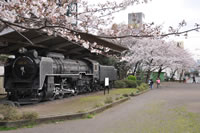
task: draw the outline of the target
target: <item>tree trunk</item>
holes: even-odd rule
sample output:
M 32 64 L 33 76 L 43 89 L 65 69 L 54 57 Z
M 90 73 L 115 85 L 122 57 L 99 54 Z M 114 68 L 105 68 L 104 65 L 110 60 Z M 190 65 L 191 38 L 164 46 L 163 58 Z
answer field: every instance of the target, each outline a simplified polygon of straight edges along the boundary
M 153 61 L 153 59 L 151 59 L 151 61 L 149 63 L 149 68 L 147 72 L 146 83 L 148 83 L 149 77 L 150 79 L 151 69 L 151 65 Z
M 175 74 L 177 70 L 177 68 L 172 74 L 171 78 L 169 79 L 172 80 L 173 80 Z
M 162 65 L 161 65 L 158 72 L 157 78 L 160 78 L 160 75 L 162 71 Z
M 151 72 L 150 69 L 147 71 L 146 82 L 147 84 L 150 77 Z
M 136 75 L 137 68 L 138 68 L 139 63 L 138 61 L 135 65 L 134 72 L 133 70 L 133 75 Z
M 182 70 L 179 78 L 179 82 L 183 81 L 182 80 L 183 75 L 184 71 L 185 70 Z
M 125 66 L 121 66 L 118 70 L 119 79 L 123 79 L 127 77 L 127 73 L 130 68 Z

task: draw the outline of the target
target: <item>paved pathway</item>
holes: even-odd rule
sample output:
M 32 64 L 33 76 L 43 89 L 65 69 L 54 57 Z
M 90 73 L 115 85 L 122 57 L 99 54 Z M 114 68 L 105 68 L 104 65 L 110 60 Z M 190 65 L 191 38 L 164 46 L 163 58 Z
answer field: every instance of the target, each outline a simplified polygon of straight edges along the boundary
M 164 83 L 160 89 L 154 89 L 146 93 L 136 97 L 131 98 L 131 100 L 112 108 L 107 110 L 91 119 L 74 120 L 56 123 L 40 125 L 32 128 L 28 128 L 20 129 L 12 131 L 5 131 L 5 133 L 149 133 L 162 132 L 161 128 L 155 129 L 160 125 L 163 129 L 162 125 L 167 126 L 164 122 L 169 121 L 174 118 L 175 122 L 176 113 L 183 108 L 190 112 L 196 113 L 200 113 L 200 84 L 194 84 Z M 174 114 L 169 112 L 173 109 L 177 111 Z M 165 132 L 174 133 L 170 128 L 169 131 L 162 131 Z M 170 121 L 168 123 L 171 129 Z M 179 131 L 182 133 L 182 130 Z

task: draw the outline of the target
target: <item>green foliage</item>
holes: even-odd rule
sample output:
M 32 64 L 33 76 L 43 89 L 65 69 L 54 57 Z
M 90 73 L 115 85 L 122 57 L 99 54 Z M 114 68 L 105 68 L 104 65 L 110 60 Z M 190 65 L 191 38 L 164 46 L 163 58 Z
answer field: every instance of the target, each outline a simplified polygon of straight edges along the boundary
M 137 81 L 136 80 L 136 76 L 130 75 L 126 78 L 129 80 Z
M 22 114 L 18 112 L 16 107 L 14 107 L 7 105 L 0 105 L 0 114 L 2 117 L 1 116 L 0 120 L 8 121 L 19 120 L 24 119 L 33 120 L 38 118 L 38 114 L 35 112 L 25 112 Z
M 91 119 L 96 115 L 94 114 L 88 114 L 86 117 L 86 118 Z
M 18 128 L 16 127 L 1 127 L 0 125 L 0 131 L 4 131 L 15 130 Z
M 124 80 L 118 80 L 114 82 L 115 89 L 116 88 L 135 88 L 139 85 L 138 84 L 140 85 L 142 82 L 143 81 L 131 80 L 126 79 Z
M 150 88 L 149 87 L 149 85 L 145 83 L 143 83 L 139 86 L 142 86 L 146 89 Z
M 117 88 L 126 88 L 126 83 L 122 80 L 118 80 L 114 82 L 114 87 Z
M 139 89 L 137 90 L 142 91 L 148 89 L 148 85 L 146 83 L 142 83 L 139 87 L 138 85 L 136 89 Z
M 117 97 L 115 99 L 116 101 L 120 99 L 121 98 Z
M 123 94 L 123 97 L 129 97 L 129 95 L 127 94 Z
M 21 117 L 19 113 L 17 112 L 16 108 L 8 105 L 0 105 L 0 110 L 1 108 L 0 113 L 3 117 L 3 120 L 9 121 L 10 120 L 19 120 Z
M 125 96 L 120 96 L 120 99 L 123 99 L 124 97 Z
M 131 96 L 135 96 L 135 93 L 132 92 L 130 95 Z
M 138 90 L 134 88 L 121 88 L 119 89 L 113 89 L 110 93 L 110 95 L 114 95 L 117 96 L 115 95 L 119 96 L 123 94 L 129 94 L 133 92 L 134 93 Z
M 22 115 L 22 119 L 33 120 L 37 119 L 38 118 L 38 114 L 35 112 L 24 112 Z
M 111 97 L 106 97 L 106 99 L 104 101 L 105 104 L 108 104 L 113 103 L 113 98 Z
M 104 106 L 104 104 L 102 103 L 98 103 L 96 104 L 95 104 L 94 108 L 98 108 Z
M 123 80 L 124 83 L 125 81 L 126 87 L 131 88 L 136 88 L 137 86 L 137 82 L 134 80 Z
M 115 88 L 136 88 L 137 86 L 137 81 L 132 80 L 128 80 L 126 79 L 124 80 L 119 80 L 115 81 L 115 82 L 114 84 Z
M 140 80 L 136 80 L 137 85 L 140 86 L 143 82 Z

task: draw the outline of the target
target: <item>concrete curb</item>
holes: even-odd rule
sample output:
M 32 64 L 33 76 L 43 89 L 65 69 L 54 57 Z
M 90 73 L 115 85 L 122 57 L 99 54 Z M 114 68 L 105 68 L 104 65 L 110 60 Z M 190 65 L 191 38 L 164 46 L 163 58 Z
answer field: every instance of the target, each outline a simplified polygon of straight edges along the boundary
M 40 124 L 53 122 L 67 120 L 71 120 L 85 118 L 88 116 L 86 115 L 93 114 L 97 114 L 102 112 L 105 111 L 105 110 L 115 106 L 126 101 L 130 99 L 130 97 L 126 97 L 126 98 L 120 100 L 112 103 L 110 104 L 105 105 L 105 106 L 94 109 L 87 112 L 81 113 L 70 114 L 64 115 L 50 116 L 46 117 L 42 117 L 35 120 L 24 120 L 14 121 L 4 122 L 0 122 L 0 127 L 21 127 L 32 124 Z M 144 91 L 136 94 L 133 96 L 137 96 L 146 92 L 150 90 L 146 90 Z
M 148 89 L 146 90 L 145 90 L 141 92 L 135 94 L 132 96 L 137 96 L 147 92 L 151 90 L 152 89 Z

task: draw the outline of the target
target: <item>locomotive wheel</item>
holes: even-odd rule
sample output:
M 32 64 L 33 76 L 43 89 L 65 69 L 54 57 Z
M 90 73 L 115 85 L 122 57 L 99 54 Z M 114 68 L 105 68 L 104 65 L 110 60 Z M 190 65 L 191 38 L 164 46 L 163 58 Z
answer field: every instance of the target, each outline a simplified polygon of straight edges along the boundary
M 40 95 L 38 97 L 38 102 L 40 102 L 44 101 L 45 97 L 45 93 L 43 89 L 40 93 Z
M 48 99 L 51 101 L 52 101 L 56 99 L 56 96 L 54 95 Z
M 76 88 L 75 86 L 73 96 L 77 96 L 79 94 L 79 90 L 77 86 Z
M 61 99 L 65 98 L 64 97 L 64 92 L 63 94 L 62 92 L 58 94 L 56 98 Z
M 54 94 L 56 99 L 63 99 L 64 95 L 64 94 L 61 88 L 60 87 L 56 87 L 55 90 L 55 94 Z
M 92 91 L 89 85 L 85 85 L 84 88 L 85 92 L 88 93 L 86 92 L 91 92 Z
M 16 107 L 14 102 L 7 100 L 5 101 L 3 101 L 2 104 L 7 106 Z
M 101 86 L 96 84 L 96 85 L 93 86 L 93 91 L 100 91 L 101 90 Z
M 73 96 L 77 96 L 79 92 L 80 91 L 76 90 L 75 91 L 73 94 Z
M 20 103 L 18 102 L 14 102 L 15 107 L 20 107 Z

